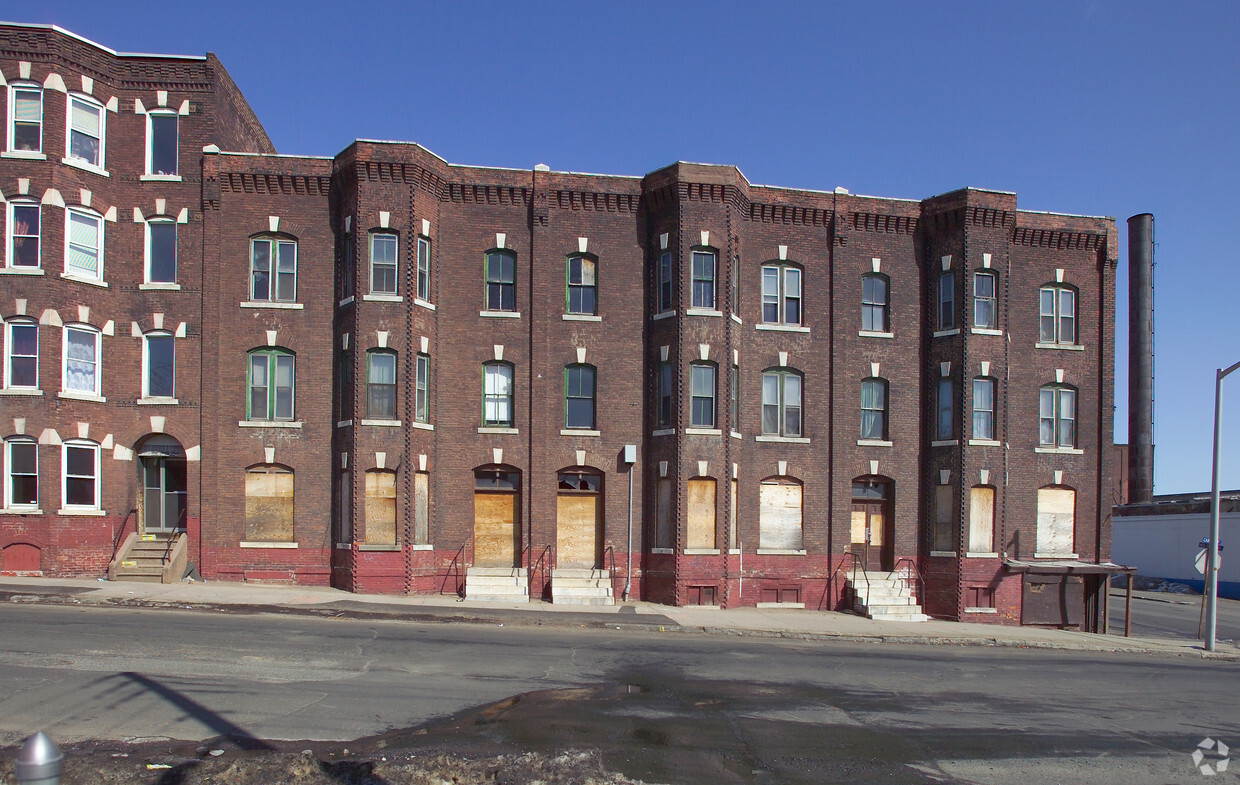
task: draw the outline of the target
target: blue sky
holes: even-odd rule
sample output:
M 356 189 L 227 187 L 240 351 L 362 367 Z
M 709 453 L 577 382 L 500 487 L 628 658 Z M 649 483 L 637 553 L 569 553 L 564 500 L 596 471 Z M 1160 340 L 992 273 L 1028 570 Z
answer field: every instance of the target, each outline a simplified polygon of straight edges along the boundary
M 219 2 L 151 4 L 46 2 L 15 19 L 16 6 L 0 14 L 13 21 L 54 23 L 120 51 L 219 55 L 282 153 L 331 155 L 357 137 L 417 141 L 452 162 L 639 175 L 677 160 L 734 164 L 753 182 L 917 199 L 966 186 L 1016 191 L 1020 208 L 1115 216 L 1120 226 L 1121 257 L 1117 354 L 1117 440 L 1126 441 L 1126 218 L 1142 211 L 1156 215 L 1156 492 L 1206 491 L 1210 484 L 1214 370 L 1240 360 L 1240 270 L 1234 225 L 1240 186 L 1240 4 L 1232 2 L 844 3 L 751 2 L 507 3 Z M 1240 488 L 1240 372 L 1231 378 L 1230 415 L 1224 421 L 1223 487 Z

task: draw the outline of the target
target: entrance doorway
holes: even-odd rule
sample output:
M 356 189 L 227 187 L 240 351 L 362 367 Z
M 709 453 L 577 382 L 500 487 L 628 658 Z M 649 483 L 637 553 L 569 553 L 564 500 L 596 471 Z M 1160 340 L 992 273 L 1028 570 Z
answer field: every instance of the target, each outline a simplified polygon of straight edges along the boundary
M 168 534 L 184 531 L 186 527 L 187 505 L 187 473 L 185 453 L 178 440 L 166 435 L 155 435 L 144 441 L 137 450 L 139 479 L 141 486 L 139 512 L 142 532 L 152 534 Z
M 520 476 L 518 472 L 497 469 L 475 470 L 474 519 L 474 552 L 473 565 L 481 567 L 516 567 L 519 554 L 520 529 L 519 524 Z
M 587 471 L 567 471 L 559 473 L 557 500 L 557 546 L 556 563 L 558 568 L 601 569 L 602 554 L 601 475 Z
M 894 567 L 894 531 L 889 482 L 878 477 L 865 477 L 854 480 L 852 487 L 852 507 L 850 551 L 858 558 L 866 570 L 891 571 Z

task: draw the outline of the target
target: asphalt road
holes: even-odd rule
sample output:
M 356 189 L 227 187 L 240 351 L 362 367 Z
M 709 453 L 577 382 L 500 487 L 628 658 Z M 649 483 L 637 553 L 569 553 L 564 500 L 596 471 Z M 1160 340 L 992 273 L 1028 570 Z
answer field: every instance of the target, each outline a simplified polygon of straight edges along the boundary
M 1076 781 L 1124 783 L 1197 781 L 1189 754 L 1205 736 L 1240 746 L 1240 664 L 1185 658 L 979 647 L 847 644 L 667 633 L 332 620 L 276 615 L 232 615 L 139 609 L 14 606 L 0 608 L 0 744 L 11 745 L 38 728 L 62 741 L 153 737 L 340 740 L 364 748 L 353 739 L 394 729 L 417 729 L 387 737 L 382 744 L 423 746 L 472 754 L 600 748 L 610 767 L 646 781 L 695 783 L 840 781 L 1030 783 Z
M 1161 592 L 1141 592 L 1133 599 L 1133 622 L 1132 633 L 1136 636 L 1200 640 L 1198 632 L 1202 617 L 1201 596 L 1192 594 L 1177 594 Z M 1216 641 L 1240 641 L 1240 600 L 1219 599 L 1216 632 Z M 1112 589 L 1111 598 L 1111 632 L 1123 634 L 1125 592 Z

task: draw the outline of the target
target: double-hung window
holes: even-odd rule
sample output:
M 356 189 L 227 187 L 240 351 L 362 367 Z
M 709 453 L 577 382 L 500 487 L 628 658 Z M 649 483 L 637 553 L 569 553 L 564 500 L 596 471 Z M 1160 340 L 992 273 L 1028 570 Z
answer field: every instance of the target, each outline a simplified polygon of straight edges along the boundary
M 397 265 L 398 253 L 398 239 L 395 234 L 373 233 L 370 236 L 370 260 L 371 294 L 397 295 L 398 291 Z
M 19 438 L 5 440 L 4 469 L 4 507 L 9 509 L 18 508 L 33 509 L 38 507 L 38 445 L 33 439 Z
M 95 213 L 71 208 L 66 210 L 67 234 L 65 266 L 65 273 L 85 279 L 102 281 L 103 277 L 103 259 L 104 249 L 103 218 Z
M 1064 386 L 1045 386 L 1040 389 L 1039 402 L 1039 446 L 1055 448 L 1076 448 L 1076 389 Z
M 84 325 L 65 325 L 64 330 L 64 354 L 62 388 L 63 392 L 97 397 L 101 395 L 100 368 L 101 333 L 94 328 Z
M 97 169 L 104 169 L 105 113 L 104 106 L 86 96 L 70 95 L 68 101 L 68 135 L 66 156 L 69 161 L 79 163 Z
M 416 283 L 417 289 L 416 298 L 426 302 L 430 302 L 430 276 L 431 242 L 428 237 L 417 237 L 417 278 Z
M 657 293 L 657 312 L 662 313 L 672 310 L 673 305 L 673 253 L 664 251 L 660 256 L 658 270 Z
M 7 267 L 19 270 L 37 270 L 40 266 L 40 229 L 41 217 L 40 206 L 37 202 L 9 201 L 7 223 L 8 228 Z
M 861 401 L 861 438 L 871 440 L 887 440 L 887 382 L 879 378 L 870 378 L 864 380 L 862 384 Z
M 295 358 L 292 353 L 278 349 L 252 350 L 248 356 L 248 387 L 247 418 L 253 421 L 292 421 L 294 414 Z
M 712 251 L 696 250 L 692 252 L 692 298 L 691 307 L 701 309 L 714 310 L 716 303 L 715 288 L 717 255 Z
M 575 255 L 568 258 L 567 279 L 567 301 L 568 313 L 574 314 L 597 315 L 597 294 L 596 271 L 597 261 L 590 256 L 582 255 Z
M 100 446 L 91 441 L 65 441 L 62 446 L 63 474 L 63 505 L 66 510 L 73 511 L 100 510 Z
M 800 437 L 802 433 L 802 378 L 799 373 L 789 370 L 772 370 L 763 373 L 762 392 L 762 434 L 767 435 L 776 435 L 786 437 Z
M 996 273 L 979 271 L 974 274 L 974 312 L 973 327 L 981 329 L 998 329 L 998 322 L 996 285 L 997 279 Z
M 160 283 L 175 284 L 177 276 L 177 224 L 170 220 L 147 222 L 147 254 L 146 275 L 147 283 Z
M 422 423 L 429 423 L 429 373 L 430 359 L 428 355 L 419 353 L 416 358 L 415 381 L 415 394 L 414 421 Z
M 862 295 L 862 330 L 876 332 L 887 332 L 889 328 L 888 314 L 889 302 L 889 293 L 888 278 L 881 274 L 867 274 L 862 277 L 863 290 Z
M 995 379 L 982 377 L 973 380 L 973 413 L 972 438 L 980 440 L 995 440 Z
M 250 288 L 251 300 L 257 302 L 295 302 L 297 295 L 297 241 L 274 238 L 256 238 L 251 241 L 251 283 Z
M 581 364 L 567 366 L 565 370 L 565 429 L 595 429 L 595 414 L 596 372 L 593 366 Z
M 938 330 L 946 330 L 956 327 L 955 315 L 955 273 L 949 270 L 941 273 L 938 278 Z
M 152 333 L 144 336 L 144 353 L 143 398 L 175 398 L 175 338 L 169 333 Z
M 795 267 L 780 265 L 769 265 L 762 268 L 762 322 L 770 324 L 800 325 L 802 320 L 801 311 L 801 270 Z
M 1076 343 L 1076 293 L 1074 289 L 1061 286 L 1044 286 L 1040 290 L 1039 342 L 1072 345 Z
M 671 363 L 665 361 L 659 363 L 657 368 L 656 387 L 657 406 L 656 417 L 656 427 L 661 429 L 669 427 L 673 424 L 674 409 L 673 398 L 673 367 Z
M 515 275 L 516 254 L 505 251 L 491 251 L 485 256 L 485 310 L 511 312 L 516 310 L 515 297 L 516 292 Z
M 177 114 L 173 112 L 154 112 L 147 115 L 147 132 L 146 173 L 150 175 L 172 177 L 178 176 L 178 143 L 179 131 Z
M 38 325 L 35 321 L 19 320 L 10 320 L 5 323 L 4 348 L 4 370 L 3 385 L 5 389 L 38 390 Z
M 692 363 L 691 368 L 690 390 L 691 394 L 691 418 L 690 423 L 692 427 L 707 428 L 715 428 L 716 374 L 716 368 L 713 364 L 699 363 Z
M 396 420 L 396 396 L 397 356 L 395 352 L 379 350 L 371 350 L 367 356 L 368 363 L 367 372 L 367 417 L 371 419 L 388 420 Z
M 949 440 L 955 437 L 954 425 L 955 421 L 954 398 L 954 387 L 953 380 L 949 377 L 940 377 L 937 386 L 937 411 L 935 435 L 935 440 Z
M 483 426 L 511 427 L 513 423 L 513 366 L 507 363 L 493 362 L 484 365 Z
M 43 92 L 40 85 L 20 83 L 9 86 L 9 106 L 8 151 L 12 152 L 38 154 L 42 152 L 41 144 L 43 117 Z

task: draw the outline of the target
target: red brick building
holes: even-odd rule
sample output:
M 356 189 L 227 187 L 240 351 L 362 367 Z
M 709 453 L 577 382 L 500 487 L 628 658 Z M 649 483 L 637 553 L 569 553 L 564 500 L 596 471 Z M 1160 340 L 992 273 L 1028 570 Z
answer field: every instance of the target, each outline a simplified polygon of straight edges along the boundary
M 177 579 L 192 562 L 206 578 L 321 583 L 363 592 L 463 593 L 474 598 L 606 602 L 622 594 L 664 603 L 734 606 L 774 603 L 832 610 L 863 600 L 871 613 L 898 604 L 950 619 L 1093 625 L 1109 550 L 1116 231 L 1113 219 L 1019 211 L 1014 193 L 967 189 L 916 201 L 751 185 L 735 167 L 676 163 L 640 178 L 456 166 L 411 143 L 357 141 L 333 158 L 281 157 L 216 58 L 118 54 L 54 27 L 0 26 L 6 136 L 0 158 L 5 248 L 0 287 L 4 364 L 0 394 L 4 506 L 0 510 L 0 571 Z M 877 585 L 890 576 L 917 596 L 883 602 Z

